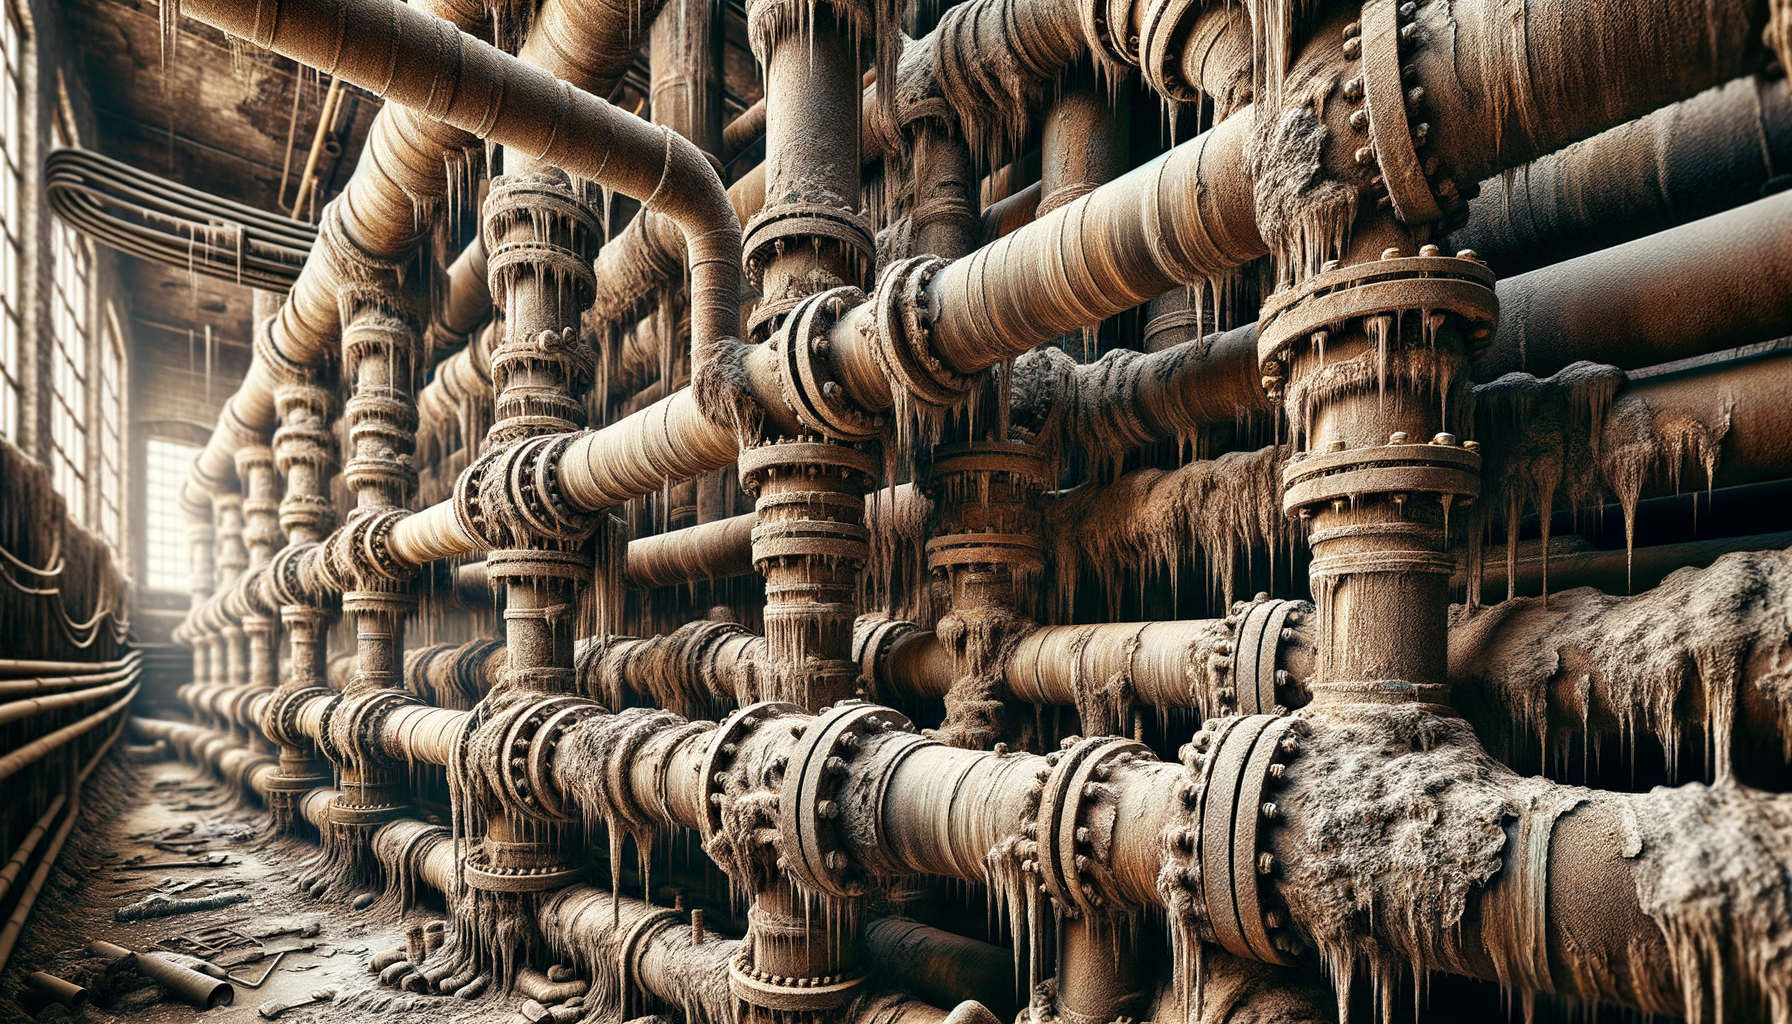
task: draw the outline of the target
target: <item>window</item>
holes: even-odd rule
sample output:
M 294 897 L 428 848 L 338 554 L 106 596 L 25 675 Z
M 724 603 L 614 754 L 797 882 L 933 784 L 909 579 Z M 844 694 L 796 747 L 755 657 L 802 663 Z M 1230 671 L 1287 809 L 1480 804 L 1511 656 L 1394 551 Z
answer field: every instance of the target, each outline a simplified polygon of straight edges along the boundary
M 0 436 L 18 442 L 22 374 L 20 345 L 23 317 L 21 265 L 24 250 L 20 197 L 24 188 L 24 88 L 22 42 L 23 31 L 10 0 L 0 0 Z
M 72 520 L 88 525 L 88 431 L 89 346 L 88 287 L 90 264 L 86 240 L 56 219 L 51 228 L 51 257 L 53 268 L 50 295 L 52 336 L 51 415 L 50 459 L 55 486 L 66 500 Z
M 99 345 L 99 371 L 97 396 L 98 450 L 95 466 L 97 489 L 95 505 L 96 526 L 101 535 L 117 550 L 122 538 L 120 491 L 123 461 L 121 421 L 123 413 L 123 380 L 124 362 L 116 313 L 108 302 Z
M 147 586 L 152 590 L 185 591 L 189 588 L 189 553 L 185 518 L 180 505 L 180 491 L 187 478 L 189 466 L 200 450 L 195 446 L 153 438 L 148 440 L 145 466 L 146 498 L 145 549 Z

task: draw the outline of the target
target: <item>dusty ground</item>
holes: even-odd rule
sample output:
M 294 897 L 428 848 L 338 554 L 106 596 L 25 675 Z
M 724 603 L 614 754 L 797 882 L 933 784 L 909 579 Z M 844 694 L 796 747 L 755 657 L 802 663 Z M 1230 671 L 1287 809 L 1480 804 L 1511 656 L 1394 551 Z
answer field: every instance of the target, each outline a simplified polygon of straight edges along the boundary
M 514 1020 L 520 996 L 492 997 L 474 1002 L 383 989 L 367 967 L 374 953 L 403 945 L 407 923 L 377 906 L 360 912 L 347 905 L 317 903 L 296 890 L 301 861 L 317 853 L 316 846 L 265 835 L 266 814 L 258 806 L 240 806 L 234 795 L 202 770 L 174 761 L 130 765 L 116 754 L 88 781 L 80 821 L 68 841 L 0 982 L 0 1021 L 52 1021 L 72 1018 L 103 1023 L 128 1020 L 145 1024 L 263 1024 L 259 1009 L 269 1003 L 296 1003 L 323 989 L 333 994 L 327 999 L 277 1015 L 281 1024 L 336 1024 L 376 1016 L 400 1020 Z M 103 939 L 134 950 L 182 949 L 199 933 L 232 945 L 211 955 L 221 965 L 254 952 L 312 944 L 312 948 L 283 955 L 259 988 L 236 982 L 234 1003 L 208 1011 L 184 1004 L 132 971 L 118 973 L 111 984 L 95 976 L 102 963 L 82 950 L 90 939 Z M 187 899 L 237 893 L 248 898 L 233 905 L 130 923 L 115 922 L 115 911 L 159 893 Z M 93 998 L 75 1014 L 54 1003 L 45 1006 L 24 985 L 24 976 L 38 969 L 93 986 Z M 269 965 L 266 959 L 237 968 L 235 976 L 256 982 Z M 410 922 L 440 918 L 440 909 L 421 908 L 411 913 Z M 208 857 L 223 863 L 203 867 L 144 866 L 204 862 Z

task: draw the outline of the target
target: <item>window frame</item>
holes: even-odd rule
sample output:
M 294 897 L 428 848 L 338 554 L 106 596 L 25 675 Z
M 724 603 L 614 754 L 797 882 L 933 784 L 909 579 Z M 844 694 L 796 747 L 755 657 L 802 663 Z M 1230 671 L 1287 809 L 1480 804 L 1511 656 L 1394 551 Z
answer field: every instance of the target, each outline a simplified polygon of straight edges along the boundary
M 180 505 L 180 494 L 186 480 L 188 466 L 201 450 L 200 446 L 164 437 L 150 437 L 145 440 L 144 463 L 144 498 L 143 585 L 146 590 L 177 593 L 186 592 L 190 587 L 191 568 L 185 514 Z
M 25 341 L 25 210 L 23 200 L 26 188 L 28 107 L 25 56 L 28 39 L 27 27 L 13 0 L 0 0 L 0 435 L 18 446 L 24 436 L 26 362 L 29 355 Z

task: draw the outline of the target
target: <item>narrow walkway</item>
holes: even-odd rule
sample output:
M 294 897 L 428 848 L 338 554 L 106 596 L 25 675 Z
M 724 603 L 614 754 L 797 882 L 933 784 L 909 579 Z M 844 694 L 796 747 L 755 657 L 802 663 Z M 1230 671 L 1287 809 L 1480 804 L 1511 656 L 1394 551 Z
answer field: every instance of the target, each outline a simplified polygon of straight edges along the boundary
M 472 1002 L 384 989 L 368 967 L 376 953 L 405 946 L 407 926 L 442 918 L 441 907 L 419 907 L 400 925 L 389 910 L 317 903 L 296 891 L 304 860 L 319 854 L 316 845 L 267 836 L 265 810 L 239 804 L 230 789 L 201 770 L 174 760 L 131 765 L 120 751 L 90 779 L 81 815 L 0 983 L 0 1021 L 83 1020 L 93 1022 L 248 1024 L 273 1018 L 285 1024 L 320 1024 L 366 1020 L 435 1021 L 515 1020 L 520 995 Z M 135 950 L 197 954 L 230 971 L 234 1001 L 206 1011 L 141 975 L 86 950 L 94 939 Z M 43 971 L 88 987 L 90 1002 L 74 1013 L 34 991 L 24 980 L 32 971 Z M 116 919 L 170 908 L 171 901 L 214 901 L 218 906 L 126 921 Z

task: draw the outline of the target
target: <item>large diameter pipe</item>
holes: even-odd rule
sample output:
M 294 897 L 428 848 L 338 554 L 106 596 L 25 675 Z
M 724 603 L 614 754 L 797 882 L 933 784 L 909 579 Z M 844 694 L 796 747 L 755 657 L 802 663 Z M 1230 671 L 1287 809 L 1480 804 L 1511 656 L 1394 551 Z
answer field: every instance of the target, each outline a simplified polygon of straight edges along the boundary
M 1177 285 L 1217 276 L 1267 252 L 1249 199 L 1253 189 L 1244 150 L 1253 120 L 1248 109 L 1108 184 L 1065 205 L 941 270 L 928 289 L 939 315 L 931 333 L 935 351 L 956 371 L 971 374 L 1060 336 L 1139 305 Z
M 1492 342 L 1471 364 L 1471 379 L 1487 381 L 1513 371 L 1547 377 L 1573 361 L 1584 360 L 1634 369 L 1792 334 L 1792 235 L 1792 192 L 1784 192 L 1696 222 L 1502 281 L 1496 286 L 1500 302 L 1499 326 Z
M 1005 1022 L 1015 1014 L 1015 963 L 1012 951 L 901 917 L 882 917 L 865 924 L 862 938 L 870 959 L 886 977 L 934 1005 L 957 1005 L 966 1000 L 976 1000 Z
M 1781 299 L 1792 287 L 1792 191 L 1701 220 L 1498 282 L 1501 318 L 1493 340 L 1470 366 L 1470 379 L 1488 382 L 1512 371 L 1547 376 L 1576 361 L 1585 360 L 1634 369 L 1792 334 L 1792 306 Z M 1274 408 L 1261 386 L 1254 323 L 1141 356 L 1121 351 L 1073 372 L 1080 376 L 1105 375 L 1118 378 L 1119 390 L 1151 437 L 1172 437 L 1235 418 L 1241 411 L 1268 412 Z
M 646 201 L 686 227 L 695 287 L 725 291 L 700 305 L 696 337 L 723 337 L 738 334 L 737 282 L 711 264 L 739 266 L 738 231 L 719 180 L 693 146 L 675 147 L 653 134 L 593 131 L 588 119 L 566 120 L 554 86 L 557 74 L 604 93 L 622 75 L 656 11 L 618 4 L 595 18 L 587 0 L 553 0 L 542 5 L 520 58 L 509 57 L 432 15 L 425 7 L 377 0 L 340 6 L 325 0 L 280 3 L 221 0 L 183 4 L 183 13 L 247 39 L 258 34 L 310 56 L 305 62 L 396 101 L 380 112 L 369 138 L 368 152 L 342 196 L 344 230 L 350 241 L 375 258 L 401 258 L 422 236 L 412 198 L 446 195 L 443 155 L 484 137 Z M 313 256 L 307 262 L 273 328 L 273 344 L 286 361 L 313 366 L 329 355 L 340 327 L 337 299 L 342 272 L 329 257 Z M 234 450 L 274 429 L 277 369 L 258 357 L 221 414 L 217 428 L 196 462 L 188 491 L 203 495 L 232 479 Z M 595 165 L 578 166 L 560 156 L 561 147 L 596 145 Z M 443 4 L 436 9 L 445 16 L 466 17 L 466 5 Z M 603 105 L 618 120 L 642 121 Z M 464 64 L 473 71 L 455 88 Z M 517 129 L 521 120 L 534 120 L 533 129 Z M 619 147 L 629 152 L 605 166 Z M 637 26 L 634 32 L 612 32 L 618 26 Z
M 1451 249 L 1471 248 L 1504 278 L 1740 206 L 1761 197 L 1763 185 L 1792 170 L 1792 98 L 1785 79 L 1767 81 L 1751 75 L 1709 90 L 1482 182 L 1479 196 L 1469 203 L 1469 223 L 1449 236 Z
M 672 218 L 685 232 L 692 285 L 693 345 L 739 335 L 739 226 L 724 187 L 699 148 L 669 129 L 655 126 L 455 28 L 452 24 L 396 0 L 185 0 L 182 12 L 272 51 L 374 91 L 390 102 L 415 109 L 428 117 L 623 193 Z

